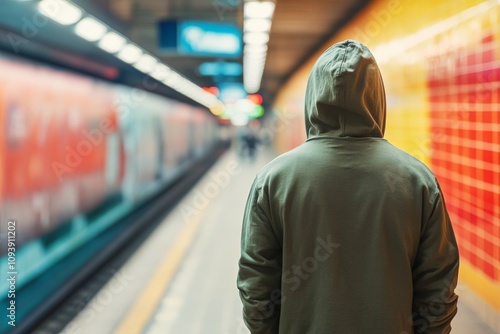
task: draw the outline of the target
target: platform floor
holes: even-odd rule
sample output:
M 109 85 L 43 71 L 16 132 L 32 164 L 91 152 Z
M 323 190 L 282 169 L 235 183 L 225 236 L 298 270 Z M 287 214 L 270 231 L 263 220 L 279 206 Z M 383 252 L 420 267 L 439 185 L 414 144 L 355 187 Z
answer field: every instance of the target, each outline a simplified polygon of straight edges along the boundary
M 270 150 L 262 150 L 255 162 L 241 161 L 234 151 L 227 152 L 165 219 L 149 238 L 113 278 L 93 299 L 75 320 L 67 326 L 62 333 L 100 333 L 131 334 L 135 333 L 162 334 L 170 333 L 197 334 L 244 334 L 249 332 L 244 325 L 241 316 L 241 306 L 236 285 L 236 279 L 242 215 L 249 188 L 257 171 L 275 156 Z M 453 320 L 453 334 L 496 334 L 466 306 L 460 303 L 458 316 Z

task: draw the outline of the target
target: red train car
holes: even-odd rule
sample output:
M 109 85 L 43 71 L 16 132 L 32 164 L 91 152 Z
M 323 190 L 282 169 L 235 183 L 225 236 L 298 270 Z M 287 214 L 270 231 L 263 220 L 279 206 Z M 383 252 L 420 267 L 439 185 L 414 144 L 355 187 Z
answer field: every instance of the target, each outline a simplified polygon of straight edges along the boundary
M 17 220 L 18 242 L 22 243 L 55 228 L 78 213 L 88 211 L 102 202 L 108 193 L 118 190 L 123 176 L 123 166 L 118 166 L 113 172 L 118 176 L 111 182 L 106 182 L 106 173 L 109 168 L 107 149 L 112 137 L 118 137 L 118 124 L 109 88 L 90 79 L 7 59 L 0 59 L 0 125 L 3 130 L 0 142 L 0 207 L 4 218 Z

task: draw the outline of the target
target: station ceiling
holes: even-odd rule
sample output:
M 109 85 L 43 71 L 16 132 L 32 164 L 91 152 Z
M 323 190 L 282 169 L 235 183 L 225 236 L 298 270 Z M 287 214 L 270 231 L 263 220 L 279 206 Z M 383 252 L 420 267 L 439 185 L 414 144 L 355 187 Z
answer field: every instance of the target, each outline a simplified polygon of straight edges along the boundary
M 301 0 L 277 0 L 270 35 L 267 58 L 261 88 L 263 95 L 272 99 L 283 82 L 307 59 L 320 47 L 341 27 L 369 2 L 369 0 L 316 0 L 312 2 Z M 145 48 L 155 52 L 157 40 L 156 22 L 162 19 L 169 18 L 204 20 L 234 23 L 241 27 L 243 26 L 243 0 L 170 0 L 166 1 L 150 0 L 95 0 L 129 26 L 131 38 L 141 43 Z M 212 77 L 204 77 L 199 74 L 197 69 L 202 62 L 217 60 L 203 57 L 170 56 L 161 56 L 165 62 L 201 86 L 210 86 L 214 84 Z
M 90 13 L 124 34 L 139 45 L 154 54 L 166 64 L 201 87 L 214 85 L 214 78 L 200 75 L 198 68 L 201 63 L 220 60 L 220 58 L 164 54 L 158 51 L 158 22 L 167 19 L 180 19 L 201 20 L 230 23 L 243 27 L 243 0 L 73 0 Z M 280 87 L 293 73 L 306 60 L 361 9 L 368 4 L 369 0 L 317 0 L 313 1 L 293 0 L 277 0 L 270 35 L 267 58 L 260 92 L 267 102 L 271 101 Z M 38 53 L 46 53 L 41 58 L 52 57 L 51 61 L 58 63 L 58 56 L 65 59 L 60 60 L 68 67 L 84 66 L 83 72 L 103 72 L 106 78 L 134 86 L 134 81 L 139 80 L 139 75 L 132 66 L 120 62 L 99 49 L 86 46 L 63 32 L 57 32 L 58 26 L 48 25 L 40 29 L 34 37 L 30 38 L 31 48 L 28 52 L 32 56 Z M 26 11 L 37 7 L 28 3 L 37 1 L 4 0 L 0 14 L 0 29 L 4 37 L 0 33 L 0 47 L 12 49 L 12 42 L 5 39 L 7 31 L 14 30 L 21 34 L 23 26 L 23 17 L 30 19 L 33 14 Z M 185 99 L 167 88 L 159 93 L 183 100 Z M 113 69 L 120 73 L 116 78 L 109 77 Z M 242 77 L 236 77 L 229 80 L 242 82 Z M 242 63 L 242 58 L 228 60 Z

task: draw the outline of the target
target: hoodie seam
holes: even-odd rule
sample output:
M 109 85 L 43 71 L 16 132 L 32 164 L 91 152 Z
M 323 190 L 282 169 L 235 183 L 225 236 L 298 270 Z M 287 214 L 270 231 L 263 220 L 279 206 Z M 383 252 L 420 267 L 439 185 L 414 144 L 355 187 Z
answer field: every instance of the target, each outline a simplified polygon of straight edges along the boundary
M 344 89 L 342 89 L 342 104 L 344 104 L 346 100 L 346 92 L 345 85 L 346 87 L 345 77 L 343 69 L 343 67 L 345 64 L 347 56 L 347 52 L 348 44 L 344 49 L 344 54 L 339 67 L 339 77 L 341 80 L 341 84 Z M 346 120 L 343 114 L 340 114 L 339 116 L 341 123 L 341 136 L 345 136 L 346 130 Z
M 378 137 L 354 137 L 346 136 L 342 137 L 322 136 L 316 136 L 305 139 L 307 140 L 304 141 L 307 142 L 315 140 L 323 140 L 321 139 L 329 140 L 350 141 L 354 141 L 358 142 L 375 140 L 388 142 L 386 138 Z

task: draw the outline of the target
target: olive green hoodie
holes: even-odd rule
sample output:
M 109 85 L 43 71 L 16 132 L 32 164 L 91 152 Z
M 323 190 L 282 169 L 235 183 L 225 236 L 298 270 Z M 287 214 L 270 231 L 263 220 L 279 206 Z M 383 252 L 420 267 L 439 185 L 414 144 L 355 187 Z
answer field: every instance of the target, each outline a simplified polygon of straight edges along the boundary
M 361 43 L 348 40 L 332 46 L 318 59 L 311 72 L 306 92 L 305 114 L 308 139 L 304 144 L 272 161 L 259 172 L 251 188 L 244 215 L 238 281 L 245 322 L 253 334 L 270 333 L 295 334 L 314 333 L 365 334 L 449 333 L 451 320 L 457 312 L 455 289 L 458 270 L 458 250 L 441 191 L 434 175 L 425 165 L 383 139 L 386 110 L 384 86 L 378 67 L 370 51 Z

